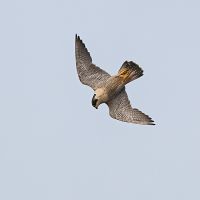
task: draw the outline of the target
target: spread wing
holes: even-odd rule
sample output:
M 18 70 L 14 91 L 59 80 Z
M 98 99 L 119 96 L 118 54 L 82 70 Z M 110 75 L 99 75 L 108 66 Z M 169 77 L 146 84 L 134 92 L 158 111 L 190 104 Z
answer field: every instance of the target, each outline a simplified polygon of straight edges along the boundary
M 126 92 L 124 88 L 117 96 L 107 103 L 109 107 L 109 113 L 112 118 L 122 121 L 132 123 L 134 123 L 146 125 L 156 125 L 152 122 L 154 122 L 149 116 L 143 113 L 137 109 L 136 108 L 132 108 Z
M 106 81 L 110 76 L 108 73 L 98 67 L 93 64 L 92 63 L 92 59 L 90 55 L 90 54 L 82 41 L 79 36 L 76 35 L 75 42 L 75 47 L 76 65 L 78 74 L 80 81 L 84 84 L 89 86 L 94 90 L 96 89 L 97 85 L 100 85 Z

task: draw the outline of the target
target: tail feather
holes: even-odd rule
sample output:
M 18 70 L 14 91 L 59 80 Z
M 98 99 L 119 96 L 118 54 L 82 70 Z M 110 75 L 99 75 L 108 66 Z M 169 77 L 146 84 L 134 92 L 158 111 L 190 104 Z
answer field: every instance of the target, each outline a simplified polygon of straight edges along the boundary
M 135 63 L 131 61 L 130 62 L 126 61 L 125 61 L 120 69 L 119 68 L 118 75 L 119 77 L 123 78 L 124 83 L 126 84 L 142 76 L 143 74 L 143 70 Z

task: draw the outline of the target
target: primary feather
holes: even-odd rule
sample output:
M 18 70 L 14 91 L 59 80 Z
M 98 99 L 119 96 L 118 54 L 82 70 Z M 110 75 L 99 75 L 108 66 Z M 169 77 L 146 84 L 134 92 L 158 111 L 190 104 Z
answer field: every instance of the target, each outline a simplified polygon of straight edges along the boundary
M 96 66 L 92 63 L 92 59 L 90 55 L 90 54 L 82 41 L 79 36 L 76 35 L 75 40 L 75 47 L 76 65 L 78 74 L 80 81 L 84 84 L 89 86 L 94 90 L 95 90 L 97 85 L 99 85 L 107 80 L 110 76 L 109 74 L 100 68 Z

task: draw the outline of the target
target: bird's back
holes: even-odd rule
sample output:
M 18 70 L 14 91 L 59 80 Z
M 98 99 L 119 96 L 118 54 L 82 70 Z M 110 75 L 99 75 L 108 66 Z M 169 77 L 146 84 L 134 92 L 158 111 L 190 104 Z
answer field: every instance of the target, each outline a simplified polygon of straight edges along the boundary
M 112 76 L 106 81 L 104 86 L 103 86 L 105 89 L 108 95 L 109 100 L 119 93 L 124 87 L 125 85 L 122 78 L 116 75 L 117 76 Z

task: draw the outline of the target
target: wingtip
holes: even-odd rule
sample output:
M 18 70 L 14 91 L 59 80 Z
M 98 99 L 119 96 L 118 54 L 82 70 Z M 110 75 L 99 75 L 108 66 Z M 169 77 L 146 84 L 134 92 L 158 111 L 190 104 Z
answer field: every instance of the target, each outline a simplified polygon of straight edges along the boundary
M 80 36 L 77 34 L 75 34 L 75 38 L 76 40 L 80 40 Z
M 153 118 L 150 118 L 150 122 L 149 125 L 157 125 L 153 122 L 155 121 L 151 119 Z
M 149 126 L 150 125 L 156 125 L 154 121 L 151 119 L 150 120 Z

